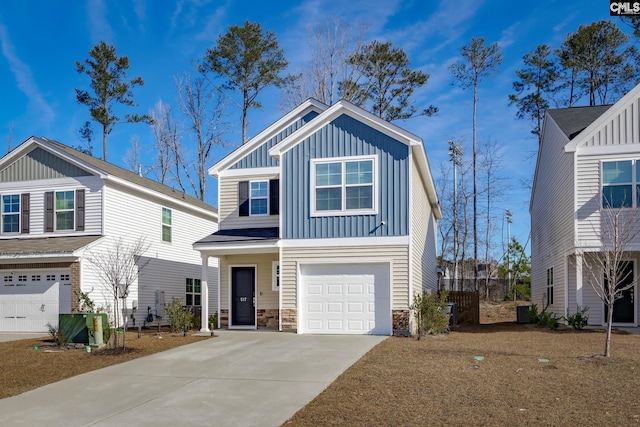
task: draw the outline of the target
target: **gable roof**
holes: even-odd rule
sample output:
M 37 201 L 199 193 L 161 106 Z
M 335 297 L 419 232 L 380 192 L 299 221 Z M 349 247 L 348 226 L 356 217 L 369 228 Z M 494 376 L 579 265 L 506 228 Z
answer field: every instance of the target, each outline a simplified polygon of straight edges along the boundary
M 604 106 L 595 106 L 573 107 L 557 109 L 551 109 L 547 110 L 548 115 L 552 118 L 565 135 L 571 140 L 579 134 L 612 106 L 610 105 L 606 105 Z
M 339 100 L 337 103 L 326 109 L 310 122 L 300 128 L 271 148 L 268 153 L 278 160 L 282 155 L 330 122 L 341 115 L 347 115 L 410 147 L 412 153 L 415 157 L 421 179 L 436 218 L 443 218 L 439 203 L 435 186 L 428 162 L 423 142 L 420 137 L 392 123 L 388 122 L 345 100 Z
M 208 173 L 213 176 L 217 177 L 220 172 L 230 167 L 242 158 L 279 133 L 296 120 L 313 111 L 320 113 L 328 107 L 319 101 L 311 98 L 292 110 L 257 135 L 250 139 L 237 149 L 209 168 Z
M 120 167 L 76 150 L 59 142 L 42 137 L 33 136 L 0 159 L 0 170 L 11 164 L 22 155 L 28 153 L 35 146 L 39 146 L 90 172 L 104 179 L 119 183 L 128 187 L 134 187 L 139 190 L 148 193 L 152 193 L 162 198 L 166 198 L 190 208 L 202 211 L 217 218 L 217 209 L 210 205 L 192 196 L 174 189 L 151 179 L 146 178 Z

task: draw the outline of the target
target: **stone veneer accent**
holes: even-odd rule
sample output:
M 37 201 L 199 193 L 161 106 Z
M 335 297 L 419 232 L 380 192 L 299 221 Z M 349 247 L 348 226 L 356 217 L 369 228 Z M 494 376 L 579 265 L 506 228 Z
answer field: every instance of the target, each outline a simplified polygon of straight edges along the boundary
M 80 307 L 79 296 L 81 289 L 80 264 L 79 262 L 74 262 L 70 264 L 71 274 L 71 312 L 78 312 Z
M 282 309 L 282 330 L 293 330 L 297 329 L 297 309 Z
M 398 332 L 405 333 L 409 333 L 409 322 L 410 314 L 409 310 L 392 310 L 393 325 L 393 329 L 394 333 Z
M 229 325 L 229 310 L 227 309 L 222 309 L 220 310 L 219 319 L 220 327 L 228 327 Z
M 279 309 L 257 309 L 257 325 L 264 327 L 272 327 L 277 328 L 279 320 Z

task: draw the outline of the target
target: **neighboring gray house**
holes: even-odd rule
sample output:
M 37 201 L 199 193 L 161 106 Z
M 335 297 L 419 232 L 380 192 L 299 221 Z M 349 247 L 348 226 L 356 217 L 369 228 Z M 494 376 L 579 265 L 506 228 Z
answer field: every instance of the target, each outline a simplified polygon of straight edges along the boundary
M 639 85 L 612 106 L 581 107 L 547 110 L 545 117 L 542 140 L 539 149 L 530 204 L 531 224 L 532 302 L 542 307 L 549 304 L 549 309 L 560 317 L 575 313 L 577 306 L 588 306 L 589 324 L 601 324 L 605 323 L 604 306 L 590 284 L 584 260 L 585 254 L 602 251 L 602 246 L 599 240 L 602 213 L 608 209 L 629 208 L 629 214 L 640 202 L 640 87 Z M 624 293 L 623 298 L 617 301 L 614 310 L 614 323 L 619 325 L 638 326 L 638 307 L 635 287 Z M 625 264 L 632 270 L 633 277 L 637 277 L 640 251 L 640 239 L 630 245 Z
M 162 311 L 162 302 L 170 302 L 172 297 L 180 297 L 188 305 L 217 305 L 216 292 L 207 299 L 200 283 L 202 264 L 200 255 L 192 249 L 192 242 L 217 229 L 217 211 L 211 206 L 183 193 L 46 138 L 32 137 L 0 159 L 0 331 L 47 331 L 47 322 L 57 326 L 58 313 L 68 313 L 77 306 L 77 292 L 88 292 L 98 307 L 110 309 L 112 298 L 92 266 L 87 260 L 87 255 L 107 253 L 118 238 L 130 243 L 142 237 L 149 246 L 140 261 L 145 265 L 129 292 L 128 309 L 137 325 L 143 323 L 149 306 L 154 315 Z M 216 263 L 212 263 L 207 273 L 213 278 L 217 277 Z
M 309 99 L 208 170 L 219 182 L 219 231 L 195 243 L 193 247 L 201 252 L 205 266 L 210 258 L 220 261 L 219 277 L 202 278 L 204 283 L 217 280 L 220 285 L 218 300 L 221 326 L 250 329 L 266 326 L 305 333 L 358 334 L 390 334 L 395 330 L 410 330 L 410 306 L 415 292 L 437 289 L 436 240 L 436 221 L 441 214 L 423 143 L 420 138 L 345 101 L 341 101 L 330 107 Z

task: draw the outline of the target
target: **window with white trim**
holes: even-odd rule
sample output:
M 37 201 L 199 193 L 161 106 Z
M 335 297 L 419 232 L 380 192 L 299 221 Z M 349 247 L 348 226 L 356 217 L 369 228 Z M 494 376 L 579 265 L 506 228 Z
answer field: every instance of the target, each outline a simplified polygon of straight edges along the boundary
M 186 278 L 185 292 L 185 296 L 186 306 L 201 306 L 201 279 L 190 278 Z
M 328 159 L 311 159 L 311 185 L 312 189 L 311 208 L 312 214 L 316 216 L 329 215 L 342 215 L 375 214 L 377 210 L 377 187 L 376 156 L 367 156 L 365 157 L 355 157 Z
M 162 242 L 172 242 L 172 213 L 171 209 L 163 207 L 162 210 Z
M 55 231 L 68 230 L 74 230 L 75 207 L 75 191 L 71 190 L 72 191 L 59 191 L 55 192 Z
M 20 194 L 8 194 L 6 195 L 2 195 L 1 200 L 1 233 L 18 233 L 20 230 Z
M 547 270 L 547 284 L 546 288 L 547 292 L 547 304 L 549 305 L 553 305 L 554 303 L 554 280 L 553 267 L 552 267 L 548 269 Z
M 640 167 L 637 160 L 619 160 L 615 161 L 603 161 L 601 165 L 602 173 L 602 208 L 628 208 L 640 206 Z
M 279 291 L 280 287 L 280 266 L 279 261 L 273 261 L 272 264 L 272 290 L 275 291 Z
M 266 181 L 250 181 L 250 195 L 249 199 L 250 209 L 250 216 L 259 215 L 268 215 L 268 186 L 269 182 L 265 180 Z

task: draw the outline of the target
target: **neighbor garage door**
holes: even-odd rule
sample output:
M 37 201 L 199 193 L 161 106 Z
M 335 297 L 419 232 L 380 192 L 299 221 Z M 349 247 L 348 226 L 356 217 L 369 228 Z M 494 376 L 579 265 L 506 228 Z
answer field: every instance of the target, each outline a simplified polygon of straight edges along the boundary
M 46 332 L 48 322 L 55 327 L 58 323 L 58 313 L 70 312 L 71 306 L 71 286 L 69 269 L 64 270 L 44 270 L 6 271 L 0 272 L 0 331 L 21 332 Z
M 392 331 L 390 293 L 390 273 L 389 264 L 316 264 L 314 265 L 301 265 L 300 308 L 298 327 L 300 333 L 341 334 L 371 334 L 390 335 Z

